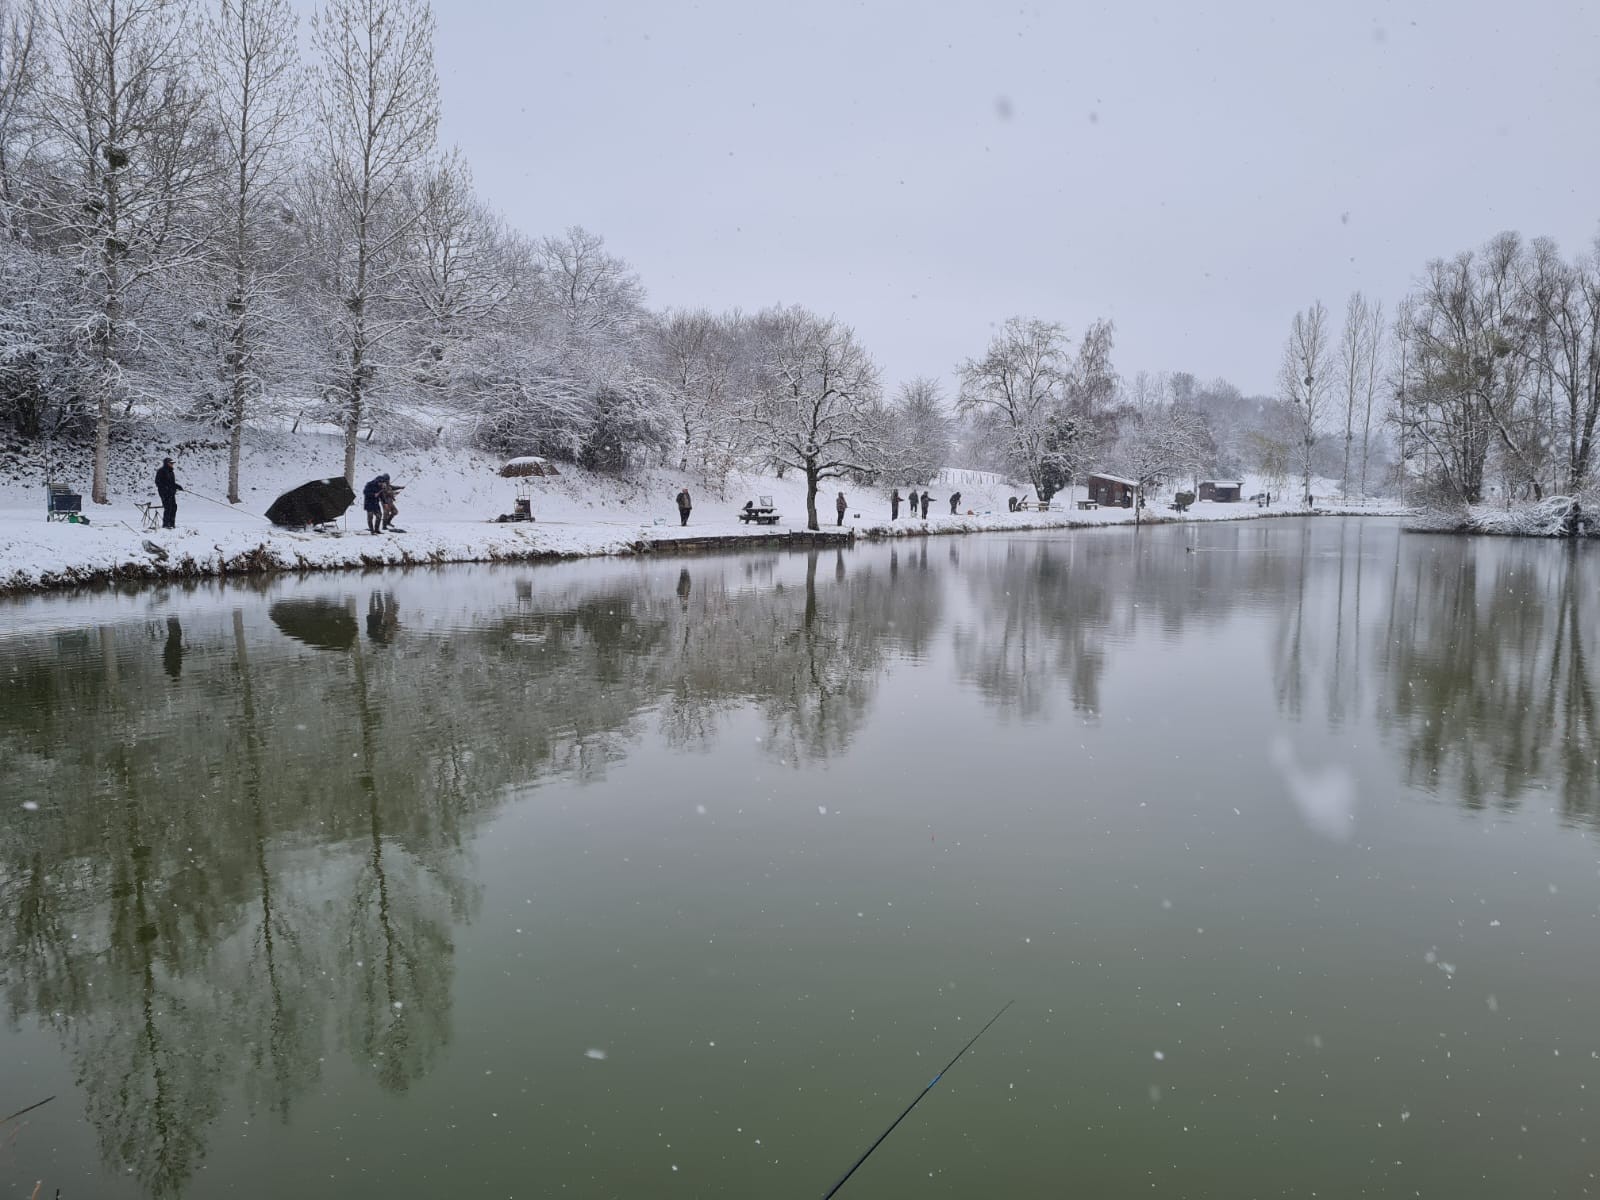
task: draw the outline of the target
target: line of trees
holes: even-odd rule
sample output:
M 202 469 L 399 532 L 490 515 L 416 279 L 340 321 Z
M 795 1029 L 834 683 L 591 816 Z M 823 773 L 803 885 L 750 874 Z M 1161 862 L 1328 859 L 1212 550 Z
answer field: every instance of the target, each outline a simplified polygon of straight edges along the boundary
M 1338 335 L 1320 302 L 1295 316 L 1277 397 L 1246 397 L 1221 379 L 1204 385 L 1188 374 L 1117 376 L 1112 324 L 1094 321 L 1074 343 L 1060 324 L 1023 315 L 1003 323 L 982 354 L 956 364 L 957 394 L 919 377 L 886 396 L 879 369 L 855 332 L 839 319 L 790 306 L 753 313 L 650 309 L 640 277 L 595 234 L 578 227 L 536 238 L 509 227 L 476 193 L 468 163 L 437 141 L 441 102 L 433 58 L 434 16 L 424 0 L 323 0 L 311 17 L 305 59 L 292 0 L 0 0 L 0 426 L 20 439 L 92 443 L 95 500 L 108 500 L 110 447 L 122 424 L 153 417 L 208 422 L 228 439 L 230 499 L 239 499 L 244 432 L 253 422 L 318 423 L 341 432 L 344 472 L 353 482 L 363 440 L 415 445 L 454 427 L 489 452 L 544 453 L 606 472 L 670 463 L 716 489 L 737 465 L 796 471 L 809 482 L 809 517 L 829 481 L 926 483 L 957 446 L 966 464 L 996 469 L 1048 501 L 1089 468 L 1116 470 L 1147 485 L 1188 473 L 1257 471 L 1281 488 L 1293 470 L 1307 495 L 1316 474 L 1340 479 L 1347 496 L 1399 479 L 1475 501 L 1494 471 L 1519 495 L 1579 489 L 1590 482 L 1599 377 L 1600 275 L 1595 253 L 1566 262 L 1551 243 L 1501 235 L 1482 250 L 1432 264 L 1391 324 L 1380 305 L 1353 295 Z M 1391 437 L 1408 466 L 1390 473 Z
M 1430 262 L 1388 325 L 1381 306 L 1357 294 L 1350 297 L 1342 330 L 1336 338 L 1320 301 L 1294 316 L 1280 371 L 1281 398 L 1296 413 L 1299 436 L 1294 455 L 1308 494 L 1314 453 L 1342 424 L 1343 488 L 1365 494 L 1377 476 L 1369 469 L 1378 431 L 1386 427 L 1398 442 L 1399 460 L 1391 483 L 1438 503 L 1483 503 L 1492 488 L 1505 503 L 1584 493 L 1595 481 L 1595 428 L 1600 415 L 1600 242 L 1570 259 L 1549 239 L 1528 240 L 1507 231 L 1477 249 Z

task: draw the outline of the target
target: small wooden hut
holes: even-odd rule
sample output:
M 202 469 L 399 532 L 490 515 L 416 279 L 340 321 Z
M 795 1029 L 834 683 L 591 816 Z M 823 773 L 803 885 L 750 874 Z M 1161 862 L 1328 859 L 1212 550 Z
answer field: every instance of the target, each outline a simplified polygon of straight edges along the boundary
M 1088 475 L 1085 481 L 1087 499 L 1107 507 L 1132 507 L 1138 488 L 1137 481 L 1104 473 L 1097 473 Z
M 1236 503 L 1242 500 L 1243 481 L 1231 480 L 1205 480 L 1198 483 L 1198 500 L 1222 503 Z

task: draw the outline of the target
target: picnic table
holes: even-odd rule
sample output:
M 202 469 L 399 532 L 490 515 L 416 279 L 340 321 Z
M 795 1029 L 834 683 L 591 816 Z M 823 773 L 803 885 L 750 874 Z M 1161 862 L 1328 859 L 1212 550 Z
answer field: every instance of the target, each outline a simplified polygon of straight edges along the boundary
M 773 504 L 771 497 L 762 496 L 759 503 L 748 503 L 739 513 L 739 519 L 743 522 L 748 523 L 752 522 L 762 525 L 775 525 L 780 519 L 780 515 Z
M 1084 511 L 1097 510 L 1099 506 L 1098 501 L 1085 499 L 1077 501 L 1077 508 Z

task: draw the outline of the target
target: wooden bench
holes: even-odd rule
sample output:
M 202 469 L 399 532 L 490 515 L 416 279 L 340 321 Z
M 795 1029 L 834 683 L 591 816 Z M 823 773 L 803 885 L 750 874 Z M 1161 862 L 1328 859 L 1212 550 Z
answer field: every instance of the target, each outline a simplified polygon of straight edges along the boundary
M 1099 506 L 1099 502 L 1092 500 L 1079 500 L 1077 503 L 1077 508 L 1084 511 L 1097 510 Z

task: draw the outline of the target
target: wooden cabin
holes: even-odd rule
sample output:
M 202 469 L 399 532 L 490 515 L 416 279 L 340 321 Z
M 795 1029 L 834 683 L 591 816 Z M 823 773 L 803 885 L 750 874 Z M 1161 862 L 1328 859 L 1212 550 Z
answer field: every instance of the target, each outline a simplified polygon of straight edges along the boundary
M 1243 481 L 1231 480 L 1205 480 L 1198 483 L 1198 499 L 1202 501 L 1210 501 L 1222 503 L 1236 503 L 1242 500 Z
M 1107 507 L 1132 507 L 1138 486 L 1136 481 L 1108 474 L 1098 473 L 1088 475 L 1085 481 L 1087 499 Z

